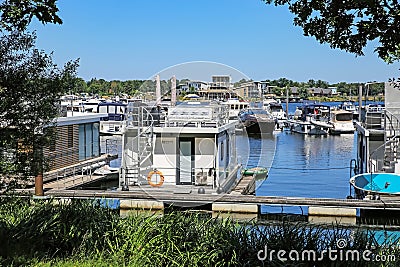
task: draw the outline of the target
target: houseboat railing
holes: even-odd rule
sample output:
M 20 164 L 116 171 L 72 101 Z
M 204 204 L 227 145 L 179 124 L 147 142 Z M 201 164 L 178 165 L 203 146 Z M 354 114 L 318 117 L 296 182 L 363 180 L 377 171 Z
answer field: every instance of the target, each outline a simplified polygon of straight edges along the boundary
M 127 118 L 125 128 L 137 129 L 137 134 L 124 146 L 130 148 L 130 153 L 124 152 L 122 174 L 123 181 L 125 185 L 129 185 L 133 183 L 138 183 L 140 178 L 143 178 L 147 173 L 144 176 L 143 172 L 151 168 L 151 164 L 145 164 L 150 158 L 153 153 L 154 144 L 153 143 L 155 139 L 153 137 L 154 118 L 151 110 L 147 107 L 134 107 L 131 105 L 128 106 Z M 133 179 L 133 182 L 128 181 Z
M 193 105 L 189 105 L 177 106 L 169 109 L 168 114 L 165 118 L 165 122 L 164 127 L 218 127 L 225 124 L 229 122 L 229 110 L 228 106 L 224 105 L 217 105 L 213 104 L 209 105 Z
M 397 152 L 398 152 L 400 133 L 400 119 L 394 114 L 388 110 L 384 110 L 385 119 L 384 122 L 384 127 L 385 131 L 384 136 L 384 143 L 379 146 L 373 151 L 369 154 L 369 172 L 382 172 L 380 171 L 389 172 L 394 172 L 394 165 L 397 161 L 398 157 Z

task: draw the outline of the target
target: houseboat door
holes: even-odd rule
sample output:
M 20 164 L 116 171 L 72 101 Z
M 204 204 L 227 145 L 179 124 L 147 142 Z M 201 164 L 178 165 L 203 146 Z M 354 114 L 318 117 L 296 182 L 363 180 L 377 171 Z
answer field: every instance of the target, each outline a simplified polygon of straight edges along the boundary
M 194 160 L 193 162 L 194 154 L 194 139 L 180 139 L 179 142 L 179 159 L 178 161 L 179 163 L 177 167 L 177 184 L 181 184 L 182 185 L 187 184 L 191 184 L 193 183 L 192 174 L 192 168 L 194 168 Z

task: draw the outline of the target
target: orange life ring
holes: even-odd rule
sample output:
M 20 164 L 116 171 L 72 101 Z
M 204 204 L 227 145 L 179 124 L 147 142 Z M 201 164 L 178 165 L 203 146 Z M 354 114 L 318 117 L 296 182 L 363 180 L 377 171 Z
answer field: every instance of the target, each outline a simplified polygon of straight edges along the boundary
M 156 170 L 152 171 L 150 171 L 147 177 L 147 180 L 150 185 L 154 187 L 159 187 L 163 184 L 164 180 L 164 176 L 163 175 L 160 171 Z M 159 175 L 160 177 L 160 181 L 156 182 L 158 183 L 153 183 L 151 180 L 151 179 L 154 174 Z

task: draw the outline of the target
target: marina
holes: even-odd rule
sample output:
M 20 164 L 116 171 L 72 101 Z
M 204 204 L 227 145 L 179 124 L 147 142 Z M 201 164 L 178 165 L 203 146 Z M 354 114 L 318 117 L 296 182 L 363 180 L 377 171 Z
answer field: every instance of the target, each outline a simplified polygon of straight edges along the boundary
M 50 197 L 70 197 L 70 191 L 80 198 L 89 198 L 90 193 L 102 198 L 114 198 L 125 202 L 121 207 L 130 208 L 164 208 L 169 205 L 206 209 L 215 211 L 264 214 L 321 214 L 325 216 L 356 217 L 365 209 L 379 211 L 399 208 L 394 200 L 385 196 L 385 202 L 373 202 L 383 198 L 374 196 L 380 192 L 371 192 L 350 178 L 370 165 L 371 159 L 359 154 L 360 142 L 370 142 L 365 131 L 379 131 L 386 126 L 385 109 L 375 103 L 364 106 L 359 116 L 362 120 L 354 128 L 352 111 L 341 109 L 344 104 L 329 102 L 320 103 L 310 102 L 282 104 L 272 99 L 251 103 L 229 97 L 226 101 L 206 100 L 212 91 L 202 97 L 195 94 L 187 94 L 182 101 L 176 101 L 176 96 L 161 102 L 160 79 L 156 76 L 156 95 L 158 100 L 154 102 L 132 101 L 98 101 L 96 112 L 85 110 L 67 112 L 65 117 L 58 120 L 68 127 L 69 148 L 75 153 L 74 160 L 75 165 L 54 167 L 52 172 L 43 174 L 43 195 Z M 218 91 L 229 90 L 229 77 L 222 76 L 225 90 L 218 87 Z M 386 170 L 395 171 L 393 158 Z M 58 154 L 49 152 L 57 163 Z M 385 161 L 377 162 L 373 166 L 383 166 Z M 85 164 L 85 159 L 93 160 L 92 164 Z M 75 130 L 80 134 L 71 134 L 70 129 Z M 172 87 L 171 92 L 176 92 L 176 88 Z M 290 115 L 284 114 L 285 108 Z

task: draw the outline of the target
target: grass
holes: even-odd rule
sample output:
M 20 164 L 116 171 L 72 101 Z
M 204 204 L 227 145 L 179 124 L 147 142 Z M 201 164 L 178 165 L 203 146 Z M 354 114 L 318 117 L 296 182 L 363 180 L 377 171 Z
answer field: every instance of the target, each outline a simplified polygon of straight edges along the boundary
M 398 255 L 399 239 L 393 239 L 383 244 L 378 244 L 373 232 L 360 228 L 349 228 L 336 225 L 312 225 L 302 222 L 295 223 L 283 220 L 279 223 L 257 224 L 252 222 L 240 223 L 227 219 L 212 218 L 207 214 L 187 212 L 173 212 L 162 215 L 134 215 L 123 217 L 113 211 L 102 208 L 92 201 L 74 200 L 70 202 L 61 202 L 52 200 L 42 201 L 35 201 L 29 198 L 11 198 L 0 198 L 0 265 L 11 266 L 168 266 L 332 266 L 377 266 L 367 262 L 332 261 L 326 258 L 321 261 L 281 261 L 274 257 L 272 261 L 260 261 L 256 255 L 267 246 L 269 251 L 276 250 L 296 251 L 313 250 L 320 252 L 328 248 L 337 249 L 337 240 L 342 239 L 347 241 L 346 249 L 362 251 L 368 249 L 378 254 L 392 253 Z M 400 260 L 395 261 L 383 266 L 399 266 Z

